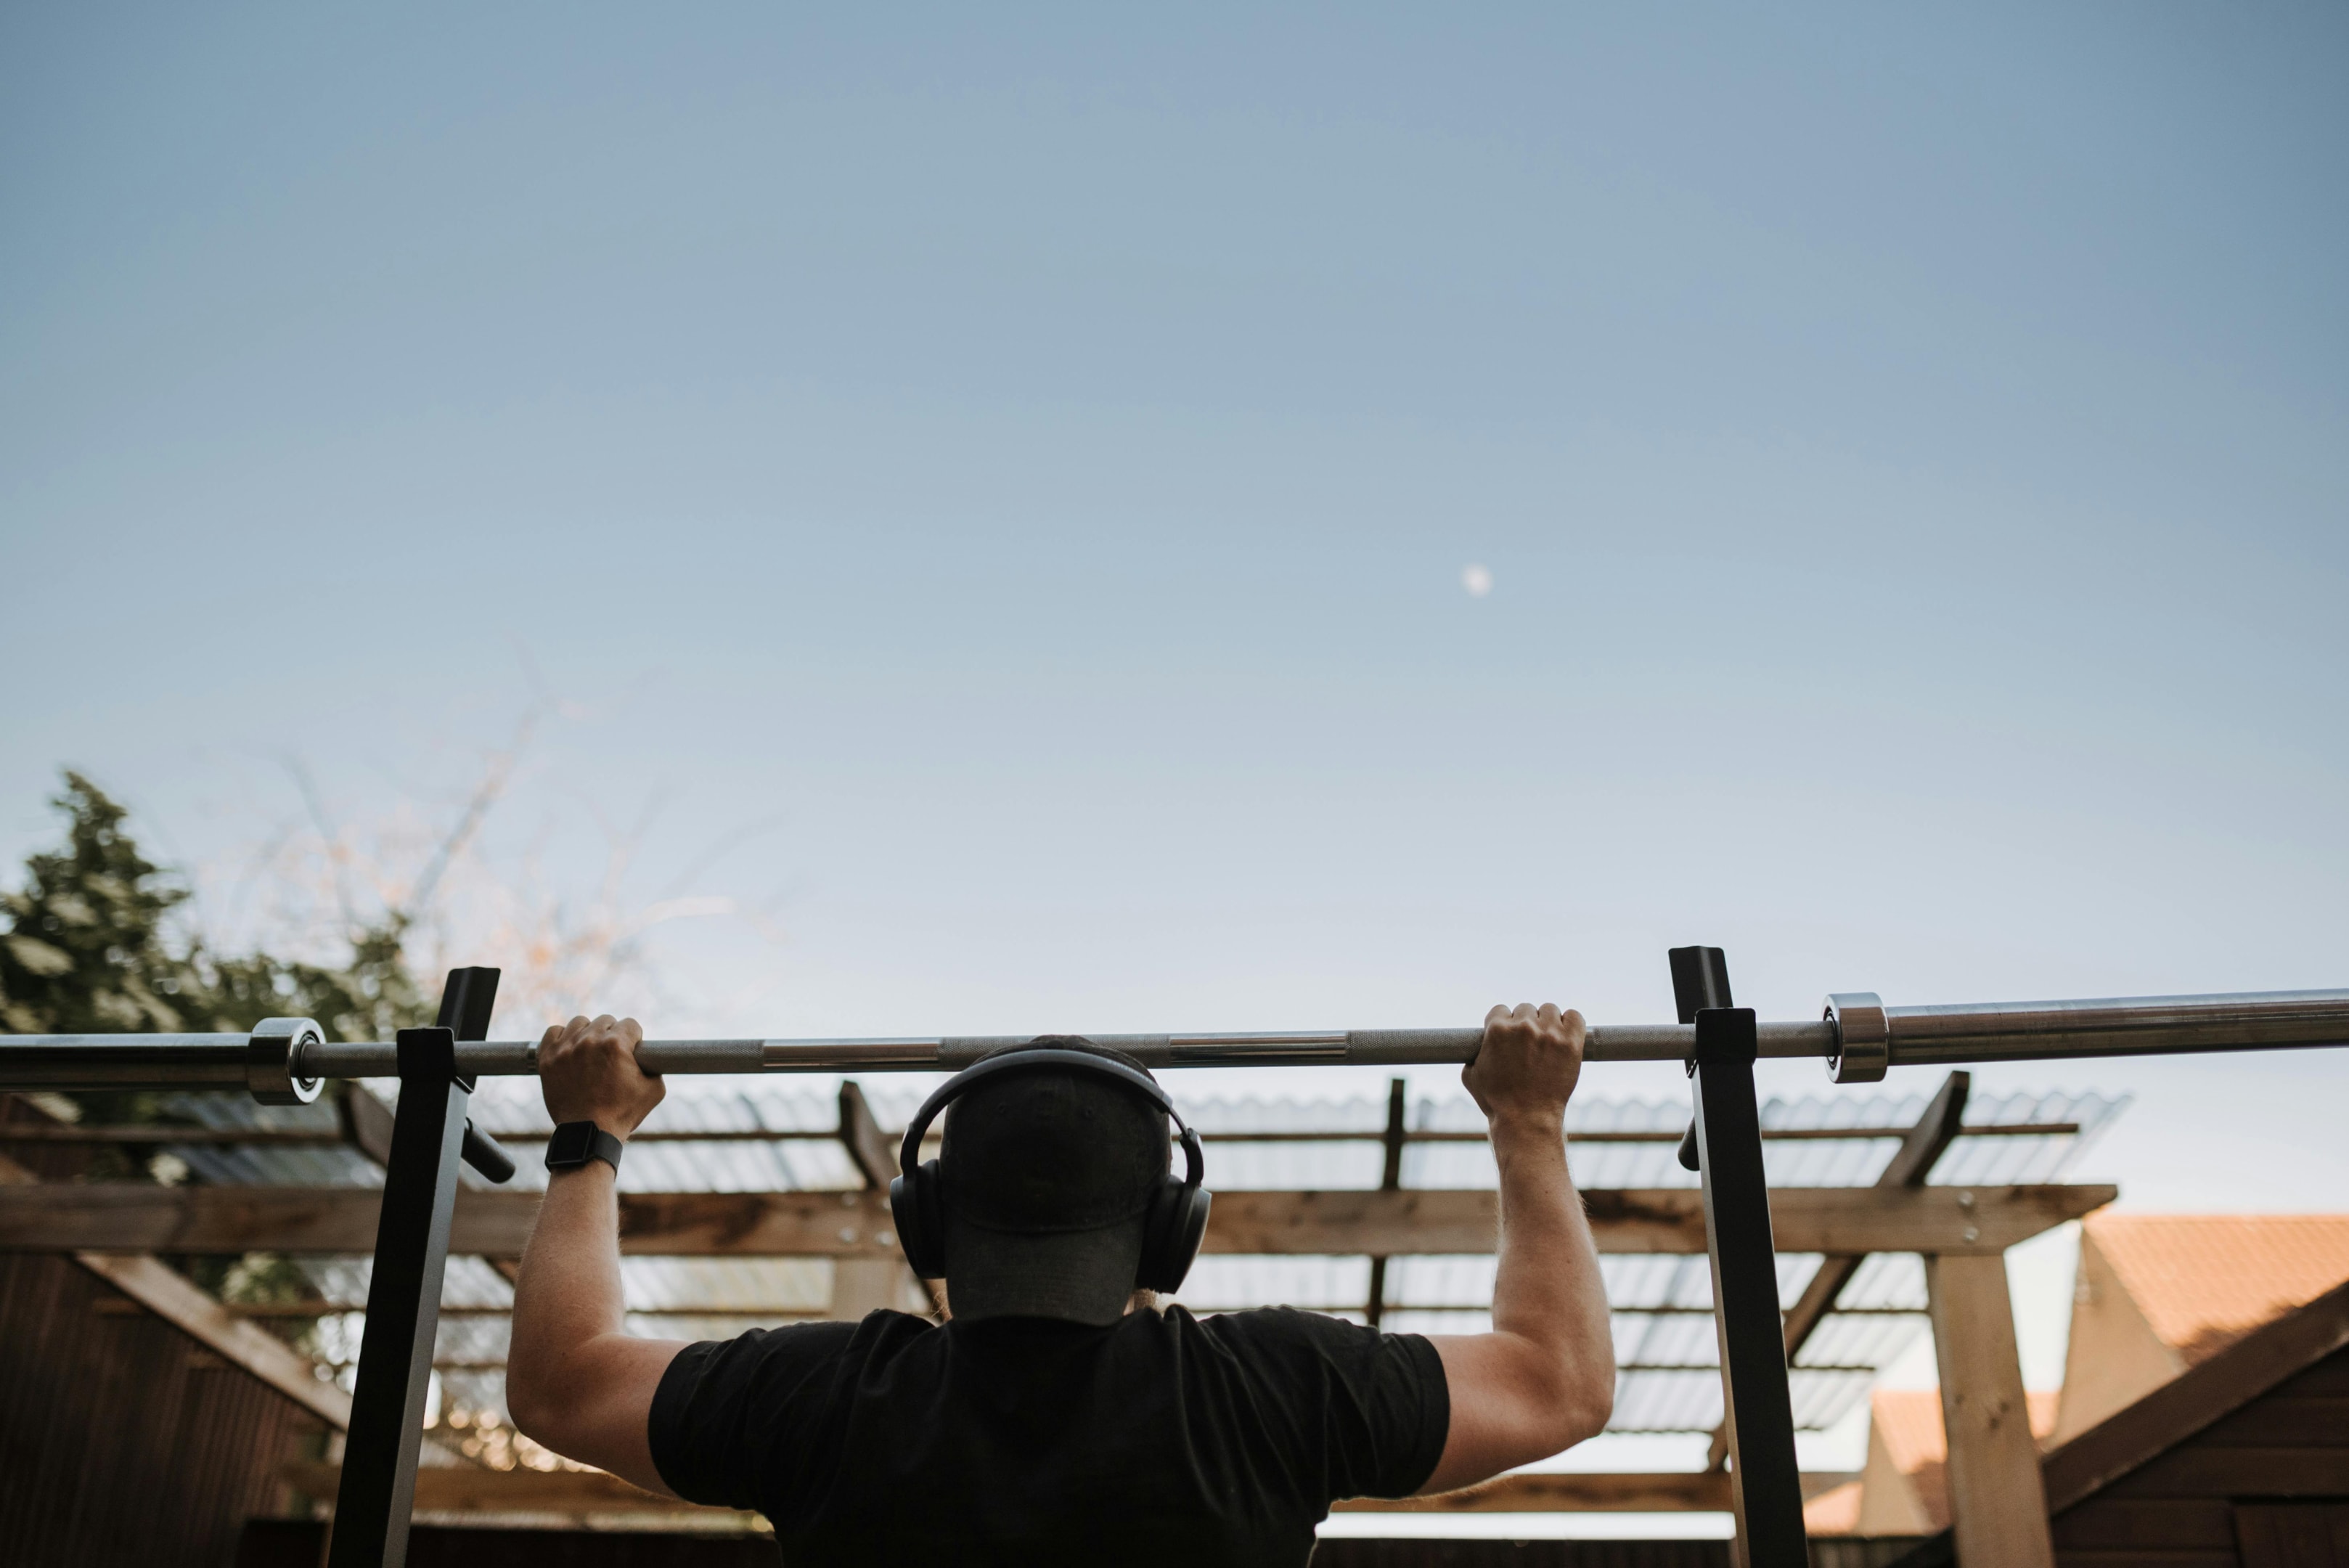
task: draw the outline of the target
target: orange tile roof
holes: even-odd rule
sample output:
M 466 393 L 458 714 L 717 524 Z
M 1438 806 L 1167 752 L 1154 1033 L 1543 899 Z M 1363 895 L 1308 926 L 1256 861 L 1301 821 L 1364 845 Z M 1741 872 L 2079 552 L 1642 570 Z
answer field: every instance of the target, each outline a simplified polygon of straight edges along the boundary
M 1871 1395 L 1871 1419 L 1896 1467 L 1904 1474 L 1916 1475 L 1926 1467 L 1945 1464 L 1948 1451 L 1938 1388 L 1915 1389 L 1878 1389 Z M 2033 1436 L 2044 1439 L 2054 1428 L 2059 1397 L 2054 1391 L 2026 1391 L 2028 1417 Z
M 2228 1215 L 2151 1216 L 2106 1213 L 2092 1214 L 2085 1222 L 2087 1233 L 2155 1331 L 2190 1367 L 2251 1331 L 2349 1279 L 2349 1215 L 2231 1216 Z
M 1947 1474 L 1947 1444 L 1938 1388 L 1918 1390 L 1876 1390 L 1871 1397 L 1871 1419 L 1876 1436 L 1880 1438 L 1895 1468 L 1909 1480 L 1927 1518 L 1945 1526 L 1950 1519 Z M 2053 1391 L 2026 1391 L 2027 1414 L 2033 1435 L 2043 1441 L 2054 1427 L 2058 1396 Z
M 1804 1510 L 1806 1531 L 1810 1535 L 1847 1535 L 1856 1532 L 1860 1513 L 1863 1486 L 1860 1480 L 1853 1480 L 1832 1489 L 1806 1501 Z

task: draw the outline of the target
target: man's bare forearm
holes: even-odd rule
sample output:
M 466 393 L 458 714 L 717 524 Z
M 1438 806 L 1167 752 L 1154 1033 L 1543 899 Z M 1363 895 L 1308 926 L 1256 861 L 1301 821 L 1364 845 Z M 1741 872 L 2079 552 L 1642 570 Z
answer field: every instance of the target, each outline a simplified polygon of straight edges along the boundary
M 582 1168 L 553 1175 L 515 1285 L 510 1379 L 532 1387 L 569 1352 L 601 1334 L 623 1332 L 625 1303 L 617 1245 L 616 1172 L 601 1161 L 591 1161 Z
M 1562 1120 L 1504 1116 L 1492 1121 L 1492 1143 L 1499 1170 L 1499 1241 L 1493 1307 L 1494 1330 L 1536 1345 L 1557 1371 L 1559 1393 L 1574 1411 L 1602 1424 L 1611 1402 L 1614 1372 L 1609 1311 L 1594 1241 L 1568 1167 Z
M 650 1455 L 646 1422 L 652 1389 L 684 1342 L 638 1340 L 625 1334 L 625 1302 L 617 1245 L 616 1176 L 609 1166 L 594 1160 L 582 1168 L 554 1175 L 517 1279 L 507 1382 L 508 1404 L 520 1429 L 560 1453 L 607 1469 L 649 1490 L 666 1490 Z

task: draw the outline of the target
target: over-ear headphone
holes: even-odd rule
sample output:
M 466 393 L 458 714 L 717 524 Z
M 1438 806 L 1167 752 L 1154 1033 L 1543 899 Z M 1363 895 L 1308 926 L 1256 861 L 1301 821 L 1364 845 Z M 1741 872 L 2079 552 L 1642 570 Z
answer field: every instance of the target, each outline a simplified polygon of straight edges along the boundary
M 1135 1091 L 1174 1121 L 1185 1158 L 1185 1177 L 1164 1176 L 1149 1198 L 1143 1248 L 1133 1284 L 1138 1288 L 1169 1293 L 1179 1288 L 1201 1247 L 1213 1198 L 1203 1186 L 1204 1158 L 1199 1137 L 1186 1124 L 1163 1088 L 1146 1074 L 1111 1058 L 1083 1051 L 1040 1044 L 1012 1049 L 980 1061 L 941 1085 L 926 1100 L 907 1128 L 901 1150 L 901 1174 L 891 1181 L 890 1197 L 897 1235 L 908 1264 L 922 1279 L 946 1278 L 944 1192 L 938 1160 L 919 1161 L 921 1143 L 931 1123 L 948 1104 L 980 1083 L 1012 1073 L 1045 1069 L 1074 1070 L 1113 1081 Z

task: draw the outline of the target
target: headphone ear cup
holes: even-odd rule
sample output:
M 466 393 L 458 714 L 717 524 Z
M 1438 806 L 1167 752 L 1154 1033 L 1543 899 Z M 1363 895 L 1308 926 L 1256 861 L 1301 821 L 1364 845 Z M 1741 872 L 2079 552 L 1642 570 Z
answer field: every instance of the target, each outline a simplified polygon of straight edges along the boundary
M 1169 1175 L 1154 1194 L 1145 1226 L 1143 1247 L 1137 1272 L 1136 1287 L 1167 1293 L 1180 1289 L 1202 1245 L 1212 1203 L 1212 1193 Z
M 908 1179 L 902 1174 L 890 1180 L 889 1195 L 894 1226 L 901 1250 L 910 1268 L 919 1274 L 922 1244 Z
M 899 1243 L 909 1268 L 921 1279 L 945 1278 L 945 1229 L 941 1209 L 938 1162 L 936 1158 L 923 1162 L 911 1178 L 902 1175 L 893 1179 L 890 1187 L 891 1209 Z

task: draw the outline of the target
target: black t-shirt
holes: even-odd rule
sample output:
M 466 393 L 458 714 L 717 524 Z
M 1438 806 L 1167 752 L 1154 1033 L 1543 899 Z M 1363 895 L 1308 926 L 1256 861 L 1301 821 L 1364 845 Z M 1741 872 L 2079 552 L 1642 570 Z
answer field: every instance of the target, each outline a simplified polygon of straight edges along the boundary
M 1299 1568 L 1332 1500 L 1356 1496 L 1406 1497 L 1426 1483 L 1446 1442 L 1450 1415 L 1447 1384 L 1435 1348 L 1421 1335 L 1388 1334 L 1319 1314 L 1278 1308 L 1198 1318 L 1180 1308 L 1134 1312 L 1106 1328 L 1034 1318 L 938 1324 L 882 1310 L 855 1324 L 807 1324 L 688 1346 L 668 1366 L 651 1407 L 650 1451 L 667 1484 L 687 1501 L 759 1511 L 772 1523 L 788 1568 L 869 1563 L 978 1564 L 1093 1562 Z

